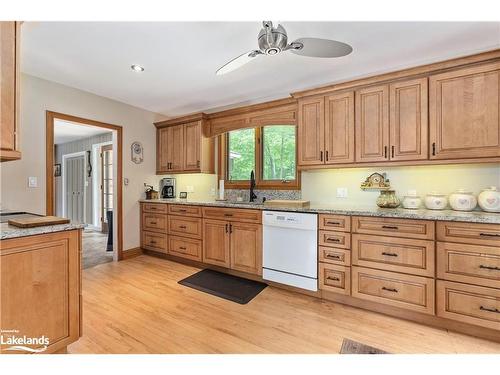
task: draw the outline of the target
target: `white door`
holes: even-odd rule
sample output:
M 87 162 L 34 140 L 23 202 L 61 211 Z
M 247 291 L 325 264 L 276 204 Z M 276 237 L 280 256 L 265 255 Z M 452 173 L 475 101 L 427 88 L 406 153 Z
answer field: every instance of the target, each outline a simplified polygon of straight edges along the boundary
M 66 158 L 64 171 L 65 197 L 65 217 L 75 222 L 85 222 L 85 198 L 84 194 L 85 184 L 85 159 L 83 155 Z

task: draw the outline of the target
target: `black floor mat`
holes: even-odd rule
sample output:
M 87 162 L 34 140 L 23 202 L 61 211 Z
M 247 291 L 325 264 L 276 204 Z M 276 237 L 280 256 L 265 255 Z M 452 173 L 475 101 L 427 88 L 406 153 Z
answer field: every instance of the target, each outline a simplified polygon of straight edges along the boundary
M 186 286 L 241 304 L 246 304 L 259 294 L 263 289 L 267 287 L 267 284 L 230 275 L 208 269 L 205 269 L 178 282 L 180 284 Z
M 387 354 L 387 352 L 352 340 L 348 339 L 344 339 L 341 347 L 340 354 Z

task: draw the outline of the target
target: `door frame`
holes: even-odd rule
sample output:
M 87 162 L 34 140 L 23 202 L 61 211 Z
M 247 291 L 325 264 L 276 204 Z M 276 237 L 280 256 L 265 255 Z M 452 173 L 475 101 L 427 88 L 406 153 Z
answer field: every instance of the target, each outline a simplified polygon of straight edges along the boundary
M 55 215 L 55 207 L 54 170 L 54 123 L 56 119 L 67 121 L 78 124 L 103 128 L 116 131 L 117 140 L 116 151 L 117 156 L 116 171 L 117 175 L 116 184 L 117 195 L 116 200 L 117 238 L 115 250 L 117 259 L 123 261 L 123 189 L 122 185 L 123 167 L 123 154 L 122 150 L 123 146 L 123 130 L 122 126 L 97 121 L 70 115 L 47 110 L 46 113 L 46 215 Z
M 100 150 L 102 146 L 111 144 L 112 146 L 113 142 L 108 140 L 107 142 L 103 142 L 92 145 L 92 154 L 93 156 L 92 163 L 94 166 L 100 163 L 99 156 Z M 92 220 L 93 226 L 102 230 L 102 226 L 100 222 L 100 217 L 98 201 L 94 199 L 92 203 L 93 205 L 93 215 Z M 93 196 L 95 196 L 102 194 L 99 192 L 100 178 L 98 182 L 97 173 L 98 172 L 97 168 L 92 168 L 92 190 Z
M 85 176 L 86 170 L 85 166 L 86 162 L 86 151 L 81 151 L 79 152 L 62 155 L 62 165 L 61 169 L 62 187 L 62 214 L 67 218 L 66 205 L 66 180 L 65 182 L 66 176 L 66 163 L 68 158 L 83 157 L 84 162 L 83 167 L 83 176 Z M 86 223 L 86 195 L 85 182 L 83 188 L 84 205 L 83 218 L 83 222 Z

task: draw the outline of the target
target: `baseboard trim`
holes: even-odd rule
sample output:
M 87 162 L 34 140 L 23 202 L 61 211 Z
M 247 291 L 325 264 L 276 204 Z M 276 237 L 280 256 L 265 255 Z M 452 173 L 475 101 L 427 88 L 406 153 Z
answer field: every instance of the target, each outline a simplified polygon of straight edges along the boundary
M 124 260 L 132 258 L 139 256 L 143 254 L 143 251 L 141 247 L 135 247 L 137 248 L 133 248 L 126 250 L 124 250 L 122 256 L 122 260 Z

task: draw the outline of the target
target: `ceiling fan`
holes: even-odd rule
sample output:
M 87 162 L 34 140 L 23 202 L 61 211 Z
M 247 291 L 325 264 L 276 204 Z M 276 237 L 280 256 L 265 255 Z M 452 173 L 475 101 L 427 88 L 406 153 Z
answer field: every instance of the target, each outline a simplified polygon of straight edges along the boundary
M 333 40 L 316 38 L 300 38 L 288 44 L 287 34 L 285 29 L 281 24 L 274 28 L 271 21 L 263 21 L 263 27 L 258 35 L 258 43 L 259 49 L 252 50 L 241 55 L 230 61 L 216 71 L 216 75 L 222 75 L 228 73 L 237 69 L 261 55 L 276 55 L 282 52 L 290 51 L 295 54 L 312 57 L 329 58 L 345 56 L 352 52 L 352 47 L 348 44 Z

